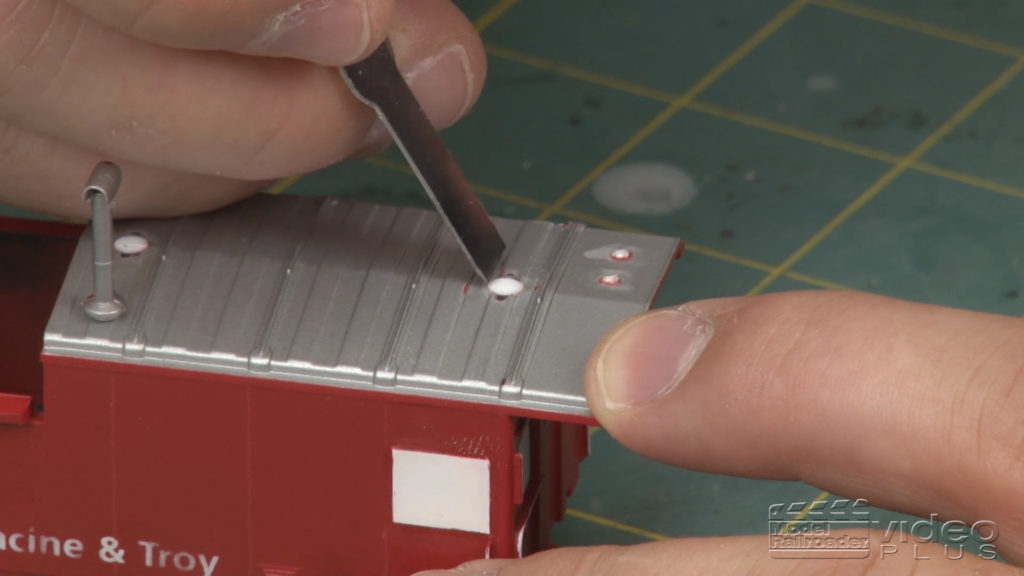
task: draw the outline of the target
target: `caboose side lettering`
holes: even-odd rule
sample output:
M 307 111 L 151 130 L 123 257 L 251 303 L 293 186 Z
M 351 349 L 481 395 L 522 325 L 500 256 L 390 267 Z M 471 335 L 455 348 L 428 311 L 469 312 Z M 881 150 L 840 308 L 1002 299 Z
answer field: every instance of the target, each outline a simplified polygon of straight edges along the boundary
M 184 573 L 192 573 L 197 567 L 201 567 L 203 576 L 212 576 L 219 561 L 219 556 L 208 557 L 204 554 L 193 554 L 183 551 L 177 552 L 160 548 L 159 543 L 146 541 L 138 541 L 138 545 L 145 550 L 144 562 L 146 567 L 155 568 L 173 568 Z
M 59 537 L 42 535 L 36 535 L 33 528 L 25 532 L 11 532 L 7 533 L 0 531 L 0 553 L 5 552 L 17 554 L 34 554 L 45 555 L 49 554 L 58 557 L 62 556 L 73 559 L 81 559 L 84 548 L 82 541 L 72 538 L 67 539 L 62 541 Z

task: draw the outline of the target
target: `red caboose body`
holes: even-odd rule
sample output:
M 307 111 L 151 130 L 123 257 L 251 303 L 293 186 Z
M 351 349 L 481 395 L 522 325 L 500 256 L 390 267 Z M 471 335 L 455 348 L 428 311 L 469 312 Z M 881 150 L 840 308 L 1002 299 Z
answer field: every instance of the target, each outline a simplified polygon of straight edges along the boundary
M 0 574 L 63 575 L 139 574 L 400 576 L 484 557 L 516 557 L 546 546 L 551 525 L 561 517 L 587 449 L 589 415 L 582 392 L 583 365 L 598 337 L 620 319 L 648 308 L 677 249 L 676 240 L 536 222 L 499 221 L 510 247 L 503 267 L 525 284 L 521 294 L 499 299 L 478 282 L 433 212 L 308 199 L 263 197 L 213 214 L 170 221 L 123 222 L 114 233 L 138 241 L 115 261 L 114 285 L 127 310 L 113 321 L 93 321 L 81 308 L 92 287 L 92 236 L 12 230 L 1 234 L 4 341 L 0 379 Z

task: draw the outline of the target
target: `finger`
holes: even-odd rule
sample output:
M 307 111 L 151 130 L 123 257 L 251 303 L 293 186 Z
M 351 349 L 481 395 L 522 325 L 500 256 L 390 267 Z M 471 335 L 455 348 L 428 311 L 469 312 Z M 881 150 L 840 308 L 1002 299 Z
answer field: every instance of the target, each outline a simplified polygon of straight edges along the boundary
M 259 55 L 287 56 L 328 65 L 344 65 L 361 59 L 384 40 L 390 26 L 394 0 L 252 0 L 244 2 L 212 2 L 208 0 L 67 0 L 100 22 L 140 39 L 180 48 L 220 50 Z
M 850 497 L 865 497 L 870 503 L 923 515 L 934 513 L 963 521 L 990 520 L 1000 527 L 1000 550 L 1007 558 L 1024 561 L 1024 353 L 1024 319 L 954 310 L 853 293 L 806 292 L 695 302 L 678 309 L 657 311 L 624 323 L 603 339 L 588 367 L 587 392 L 595 415 L 613 436 L 638 453 L 677 465 L 727 474 L 801 480 Z
M 245 179 L 269 179 L 308 171 L 339 161 L 361 146 L 374 117 L 369 109 L 351 95 L 335 69 L 284 59 L 257 58 L 224 53 L 178 50 L 146 43 L 115 33 L 56 0 L 17 1 L 0 0 L 0 7 L 18 4 L 5 18 L 0 8 L 0 121 L 11 122 L 111 157 L 175 170 Z M 465 113 L 479 93 L 486 64 L 479 38 L 461 13 L 445 0 L 419 0 L 402 4 L 394 19 L 394 45 L 398 63 L 434 124 L 446 126 Z
M 0 188 L 0 202 L 54 217 L 84 220 L 89 218 L 89 208 L 82 198 L 82 190 L 97 161 L 110 160 L 95 153 L 72 147 L 8 124 L 0 123 L 0 174 L 4 174 L 4 181 Z M 214 209 L 237 201 L 260 190 L 264 183 L 234 180 L 158 169 L 118 161 L 123 173 L 122 183 L 118 192 L 114 216 L 120 218 L 147 216 L 172 216 Z
M 844 533 L 846 543 L 855 538 L 866 547 L 852 550 L 853 554 L 847 557 L 816 557 L 822 550 L 794 558 L 773 557 L 769 552 L 768 536 L 745 536 L 683 539 L 623 547 L 562 548 L 539 553 L 521 560 L 487 560 L 470 562 L 450 571 L 438 570 L 423 572 L 414 576 L 630 576 L 732 574 L 811 576 L 826 574 L 886 575 L 923 573 L 940 575 L 1009 574 L 1021 575 L 1024 571 L 995 561 L 966 553 L 961 556 L 936 543 L 921 543 L 915 548 L 909 547 L 881 548 L 881 534 L 851 530 Z

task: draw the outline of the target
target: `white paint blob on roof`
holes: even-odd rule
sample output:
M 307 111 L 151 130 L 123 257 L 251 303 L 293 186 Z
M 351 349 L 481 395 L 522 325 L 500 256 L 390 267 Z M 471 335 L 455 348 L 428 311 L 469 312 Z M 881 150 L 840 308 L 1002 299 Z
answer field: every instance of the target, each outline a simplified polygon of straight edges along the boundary
M 488 285 L 489 290 L 498 297 L 509 297 L 520 293 L 523 289 L 523 283 L 513 276 L 503 276 L 493 279 Z

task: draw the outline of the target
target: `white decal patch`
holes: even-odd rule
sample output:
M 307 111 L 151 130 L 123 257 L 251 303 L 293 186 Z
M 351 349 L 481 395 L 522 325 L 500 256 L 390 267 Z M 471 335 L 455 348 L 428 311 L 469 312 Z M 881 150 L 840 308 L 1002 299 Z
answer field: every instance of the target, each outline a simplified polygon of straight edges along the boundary
M 490 484 L 489 461 L 485 459 L 463 457 L 443 454 L 393 449 L 393 483 L 392 516 L 395 523 L 443 529 L 460 530 L 485 534 L 490 534 Z

